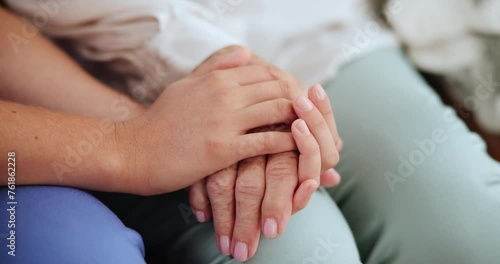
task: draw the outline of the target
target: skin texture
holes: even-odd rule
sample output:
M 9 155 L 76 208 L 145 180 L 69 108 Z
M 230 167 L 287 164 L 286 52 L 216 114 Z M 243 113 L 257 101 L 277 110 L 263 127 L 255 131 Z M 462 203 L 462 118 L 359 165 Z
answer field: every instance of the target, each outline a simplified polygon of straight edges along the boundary
M 84 71 L 65 54 L 38 33 L 20 43 L 17 53 L 8 37 L 0 38 L 0 99 L 20 103 L 16 104 L 0 101 L 0 121 L 2 119 L 0 147 L 3 151 L 15 151 L 27 166 L 18 167 L 16 184 L 43 184 L 62 185 L 101 190 L 128 190 L 128 182 L 119 175 L 121 158 L 116 153 L 116 143 L 112 137 L 114 129 L 113 121 L 132 119 L 146 110 L 127 97 L 107 87 L 94 79 Z M 0 7 L 0 35 L 18 34 L 31 29 L 18 18 Z M 93 147 L 93 152 L 80 159 L 73 159 L 67 165 L 68 148 L 76 151 L 80 143 L 87 138 L 83 131 L 101 131 L 102 135 Z M 6 170 L 7 163 L 0 161 L 0 169 Z M 0 184 L 7 184 L 7 178 L 2 175 Z M 44 108 L 34 108 L 27 104 Z M 103 164 L 105 160 L 112 161 Z
M 1 149 L 12 149 L 23 154 L 23 162 L 34 165 L 20 170 L 17 184 L 44 184 L 63 185 L 96 190 L 126 192 L 146 195 L 160 193 L 180 188 L 192 181 L 193 172 L 175 174 L 175 166 L 151 166 L 152 162 L 168 155 L 179 163 L 178 155 L 158 150 L 157 140 L 166 143 L 160 146 L 170 149 L 185 147 L 181 140 L 190 138 L 184 134 L 182 139 L 176 138 L 174 133 L 164 137 L 156 137 L 153 133 L 140 133 L 156 127 L 156 136 L 173 127 L 166 121 L 160 126 L 157 121 L 167 107 L 175 104 L 155 106 L 158 112 L 148 111 L 127 97 L 109 88 L 92 78 L 62 52 L 38 34 L 20 46 L 20 52 L 16 53 L 6 38 L 0 41 L 0 53 L 4 63 L 0 63 L 0 99 L 45 107 L 52 111 L 4 102 L 0 102 L 0 114 L 6 129 L 0 132 L 5 141 L 0 142 Z M 318 157 L 310 158 L 301 166 L 297 163 L 308 155 L 291 151 L 248 158 L 238 165 L 234 155 L 227 159 L 220 157 L 221 164 L 236 163 L 197 182 L 201 187 L 203 208 L 208 208 L 203 215 L 207 220 L 210 216 L 210 201 L 219 219 L 224 219 L 224 214 L 238 225 L 221 225 L 230 235 L 234 231 L 238 241 L 244 241 L 251 237 L 248 258 L 255 253 L 257 245 L 252 246 L 252 241 L 257 241 L 260 230 L 275 230 L 267 224 L 269 219 L 277 219 L 278 225 L 275 232 L 265 233 L 268 237 L 275 237 L 283 232 L 291 213 L 305 207 L 313 190 L 317 189 L 318 173 L 311 173 L 317 166 Z M 238 74 L 246 79 L 257 78 L 259 82 L 249 85 L 258 95 L 263 110 L 266 106 L 261 103 L 274 101 L 279 102 L 274 106 L 277 113 L 273 122 L 291 123 L 296 117 L 293 101 L 303 92 L 300 83 L 287 73 L 266 63 L 246 49 L 230 47 L 215 54 L 198 68 L 188 81 L 184 79 L 178 91 L 192 84 L 202 87 L 220 86 L 220 82 L 213 81 L 214 70 L 219 70 L 216 74 L 225 75 L 221 70 L 248 65 L 260 66 L 262 74 L 257 77 L 248 73 L 252 67 Z M 70 157 L 68 147 L 78 151 L 78 146 L 89 136 L 81 131 L 101 131 L 103 136 L 92 134 L 99 139 L 89 155 L 81 155 L 80 161 L 69 164 L 65 161 Z M 4 22 L 0 27 L 1 32 L 20 32 L 28 26 L 1 9 L 0 14 Z M 317 146 L 318 142 L 299 136 L 292 126 L 292 132 L 301 152 Z M 334 170 L 327 170 L 321 177 L 321 185 L 335 186 L 341 178 Z M 228 89 L 204 93 L 220 98 L 220 102 L 233 101 L 235 95 L 227 94 Z M 263 143 L 269 141 L 263 133 L 269 129 L 250 129 L 246 127 L 237 134 L 242 137 L 247 131 L 260 132 L 258 140 Z M 259 120 L 273 112 L 257 110 L 255 106 L 245 119 L 257 114 Z M 217 139 L 201 140 L 208 143 L 207 152 L 212 154 L 214 143 L 218 147 Z M 209 173 L 219 169 L 206 167 L 194 172 L 196 179 L 202 173 Z M 296 148 L 289 132 L 284 138 L 291 148 Z M 331 110 L 323 110 L 310 93 L 309 98 L 321 112 Z M 245 146 L 258 146 L 249 141 L 239 141 Z M 252 191 L 255 183 L 260 183 L 259 193 Z M 225 210 L 227 206 L 239 202 L 239 207 Z M 329 127 L 334 124 L 333 119 L 325 115 Z M 170 97 L 183 95 L 163 96 L 163 103 L 168 102 Z M 251 182 L 255 175 L 260 175 L 260 182 Z M 226 77 L 218 77 L 228 82 L 235 80 Z M 239 213 L 235 222 L 233 211 L 246 213 Z M 273 146 L 263 145 L 260 150 L 268 149 Z M 197 90 L 191 87 L 190 92 L 197 95 Z M 249 149 L 254 155 L 260 149 Z M 300 179 L 302 187 L 295 191 Z M 58 113 L 53 111 L 68 112 L 76 115 Z M 251 232 L 247 232 L 249 226 L 255 227 Z M 203 99 L 195 103 L 203 106 Z M 307 173 L 299 173 L 305 166 Z M 204 110 L 214 106 L 206 104 Z M 223 242 L 229 245 L 229 237 Z M 154 178 L 149 171 L 157 173 Z M 138 153 L 143 158 L 137 160 Z M 173 178 L 165 178 L 166 173 Z M 38 74 L 25 74 L 34 71 Z M 222 118 L 210 121 L 219 122 Z M 237 246 L 233 243 L 232 252 Z
M 295 101 L 294 111 L 307 118 L 307 124 L 313 125 L 314 136 L 319 138 L 297 145 L 302 146 L 300 159 L 295 151 L 250 158 L 214 174 L 192 186 L 189 191 L 191 204 L 199 221 L 205 222 L 213 215 L 218 247 L 226 255 L 232 254 L 238 261 L 245 261 L 254 255 L 258 246 L 260 231 L 268 238 L 275 238 L 283 232 L 292 214 L 305 208 L 312 194 L 320 183 L 325 186 L 336 186 L 341 179 L 336 171 L 330 168 L 338 162 L 338 154 L 334 141 L 341 147 L 341 142 L 338 136 L 329 100 L 321 86 L 315 85 L 309 89 L 308 99 L 304 98 L 305 93 L 300 82 L 287 73 L 267 63 L 249 51 L 237 46 L 231 46 L 218 51 L 210 57 L 195 70 L 194 74 L 217 69 L 250 65 L 263 65 L 271 68 L 273 73 L 286 81 L 284 87 L 289 90 L 289 100 Z M 313 107 L 308 111 L 300 110 L 298 102 L 309 102 Z M 273 129 L 263 127 L 260 131 Z M 296 100 L 301 96 L 301 100 Z
M 32 28 L 27 24 L 4 9 L 0 7 L 0 16 L 2 20 L 0 27 L 1 36 L 0 43 L 0 56 L 2 60 L 0 64 L 0 99 L 12 101 L 28 105 L 41 106 L 52 110 L 71 113 L 99 118 L 106 118 L 116 120 L 124 120 L 133 118 L 144 112 L 145 108 L 135 102 L 128 97 L 108 87 L 96 80 L 79 67 L 74 61 L 52 43 L 38 33 L 29 38 L 24 37 L 23 32 L 32 32 Z M 125 106 L 126 110 L 118 110 Z
M 292 104 L 286 100 L 278 81 L 266 67 L 258 66 L 213 72 L 200 76 L 192 76 L 172 85 L 149 110 L 143 110 L 112 90 L 92 79 L 66 56 L 41 36 L 35 34 L 16 54 L 7 38 L 2 38 L 0 42 L 2 56 L 0 86 L 2 99 L 51 108 L 49 110 L 0 100 L 1 136 L 0 148 L 13 150 L 22 155 L 24 166 L 18 168 L 17 184 L 40 184 L 61 185 L 94 190 L 123 192 L 147 195 L 168 192 L 186 187 L 213 173 L 239 161 L 253 156 L 286 151 L 297 148 L 290 132 L 271 132 L 247 134 L 248 130 L 275 123 L 290 122 L 295 118 Z M 0 28 L 0 34 L 6 35 L 16 29 L 22 30 L 23 24 L 19 19 L 2 9 L 0 14 L 3 22 Z M 125 105 L 113 104 L 117 98 L 126 100 Z M 262 119 L 263 113 L 274 113 L 267 119 Z M 2 184 L 7 183 L 7 177 L 2 177 Z M 57 111 L 73 112 L 80 115 L 63 113 Z M 256 120 L 252 124 L 241 120 Z M 185 166 L 194 162 L 199 166 Z M 2 169 L 6 169 L 6 163 L 1 163 Z M 75 84 L 74 79 L 84 84 Z M 78 98 L 90 100 L 80 102 Z M 197 116 L 196 122 L 191 116 Z
M 134 168 L 129 168 L 130 172 L 137 171 L 145 174 L 152 189 L 158 186 L 158 191 L 151 194 L 177 190 L 190 185 L 203 178 L 241 160 L 251 157 L 288 151 L 297 148 L 290 132 L 271 132 L 246 133 L 252 129 L 278 123 L 290 123 L 296 118 L 291 101 L 285 99 L 287 96 L 280 84 L 270 72 L 267 66 L 246 66 L 232 69 L 214 71 L 200 77 L 189 77 L 173 84 L 165 90 L 141 119 L 132 120 L 130 124 L 135 132 L 132 136 L 138 143 L 134 148 L 145 152 L 137 152 L 132 159 L 136 160 Z M 157 169 L 149 169 L 151 161 L 160 158 L 162 162 Z M 164 189 L 167 185 L 172 189 Z M 166 173 L 173 176 L 165 177 Z

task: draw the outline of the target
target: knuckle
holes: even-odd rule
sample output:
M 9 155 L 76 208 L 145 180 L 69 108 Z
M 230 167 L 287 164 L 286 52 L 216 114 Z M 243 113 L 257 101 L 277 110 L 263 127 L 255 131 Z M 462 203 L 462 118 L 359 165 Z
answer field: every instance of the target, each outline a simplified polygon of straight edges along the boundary
M 311 129 L 315 129 L 328 128 L 326 122 L 324 118 L 322 116 L 321 119 L 318 115 L 318 118 L 312 121 L 310 127 Z
M 296 173 L 288 166 L 282 166 L 274 165 L 270 167 L 269 166 L 266 173 L 267 177 L 268 178 L 273 181 L 277 181 L 282 182 L 288 181 L 294 178 L 292 175 Z
M 279 80 L 284 79 L 285 74 L 283 70 L 280 68 L 274 65 L 267 65 L 267 70 L 272 77 L 276 80 Z
M 302 86 L 299 81 L 294 78 L 288 79 L 290 78 L 284 78 L 286 79 L 281 79 L 277 82 L 279 82 L 279 86 L 284 97 L 293 100 L 301 94 L 302 90 Z
M 221 201 L 217 201 L 211 202 L 211 208 L 215 226 L 219 225 L 220 227 L 224 227 L 228 229 L 232 227 L 233 223 L 234 211 L 234 205 L 232 200 L 225 200 Z
M 274 199 L 264 199 L 262 206 L 262 215 L 265 216 L 274 216 L 279 219 L 285 212 L 289 210 L 290 207 L 284 199 L 284 195 L 283 197 L 271 197 Z M 292 203 L 289 200 L 288 203 Z
M 251 156 L 252 153 L 248 153 L 252 151 L 248 151 L 252 148 L 253 144 L 251 141 L 250 137 L 242 137 L 240 141 L 238 142 L 236 151 L 237 155 L 237 159 L 243 159 L 247 157 Z
M 291 95 L 291 89 L 290 82 L 287 80 L 280 80 L 278 81 L 279 87 L 283 95 L 287 98 Z
M 316 142 L 315 144 L 311 144 L 303 149 L 304 150 L 300 153 L 306 156 L 319 156 L 321 155 L 321 151 L 319 146 Z
M 206 78 L 207 83 L 215 85 L 215 84 L 219 84 L 223 82 L 225 80 L 224 76 L 224 72 L 219 70 L 215 70 L 207 74 L 205 80 Z
M 222 172 L 208 178 L 207 181 L 207 190 L 211 195 L 218 196 L 231 195 L 234 188 L 235 182 L 235 178 L 231 173 L 227 172 Z
M 255 157 L 261 150 L 262 149 L 261 144 L 261 136 L 257 134 L 256 134 L 255 138 L 249 139 L 251 138 L 247 138 L 241 142 L 240 146 L 238 150 L 239 154 L 241 158 Z M 242 161 L 240 161 L 240 165 Z
M 222 217 L 218 215 L 214 214 L 213 216 L 214 226 L 215 230 L 216 228 L 216 232 L 221 234 L 222 235 L 231 235 L 232 227 L 233 229 L 234 221 L 229 217 Z
M 295 100 L 299 95 L 303 94 L 305 90 L 304 89 L 302 84 L 301 81 L 293 77 L 292 78 L 293 80 L 291 85 L 290 94 L 290 99 Z
M 253 239 L 248 239 L 255 236 L 257 236 L 258 232 L 258 222 L 253 219 L 245 218 L 240 218 L 242 219 L 238 219 L 235 225 L 234 232 L 234 239 L 238 241 L 242 240 L 245 241 L 250 241 Z
M 234 103 L 235 94 L 235 90 L 233 89 L 219 89 L 217 93 L 215 95 L 214 102 L 225 106 L 230 105 L 233 101 Z
M 253 202 L 257 204 L 258 202 L 260 205 L 260 200 L 261 200 L 264 194 L 264 186 L 257 181 L 255 181 L 251 179 L 242 179 L 237 181 L 235 191 L 236 189 L 236 198 L 237 202 Z
M 191 188 L 189 194 L 189 201 L 192 207 L 193 207 L 197 209 L 203 209 L 207 207 L 209 203 L 207 198 L 202 192 L 202 191 L 196 188 Z
M 255 154 L 259 153 L 260 152 L 267 152 L 272 149 L 273 142 L 273 138 L 270 133 L 262 133 L 258 136 L 257 140 L 257 144 L 255 146 Z
M 322 115 L 326 118 L 333 118 L 333 111 L 331 107 L 330 107 L 328 103 L 323 110 L 322 108 Z
M 282 121 L 286 123 L 290 123 L 294 121 L 295 119 L 295 113 L 293 109 L 293 104 L 291 101 L 284 99 L 278 99 L 280 100 L 276 100 L 275 106 L 275 110 L 276 120 Z
M 284 94 L 292 100 L 294 100 L 296 96 L 297 96 L 303 92 L 303 86 L 300 80 L 292 76 L 285 71 L 278 67 L 274 65 L 269 65 L 268 64 L 267 69 L 269 73 L 272 77 L 273 79 L 278 80 L 284 81 L 282 84 L 280 81 L 280 85 L 283 90 Z
M 296 160 L 295 162 L 296 157 L 290 157 L 272 161 L 274 162 L 266 167 L 266 177 L 271 180 L 276 181 L 287 181 L 287 182 L 298 178 L 297 177 Z
M 340 158 L 338 152 L 334 152 L 330 154 L 323 158 L 322 167 L 325 168 L 331 168 L 337 165 L 339 161 Z
M 244 137 L 239 141 L 238 146 L 238 156 L 236 161 L 239 161 L 240 171 L 243 166 L 249 163 L 249 160 L 256 157 L 260 152 L 261 154 L 263 149 L 262 144 L 263 139 L 261 138 L 267 133 L 255 133 L 250 136 Z
M 303 86 L 304 87 L 303 83 L 299 80 L 300 79 L 294 78 L 294 84 L 296 85 L 297 89 L 299 92 L 303 92 L 304 90 Z
M 266 163 L 266 159 L 262 156 L 258 156 L 260 157 L 256 157 L 247 159 L 240 161 L 240 169 L 245 170 L 246 173 L 252 173 L 256 174 L 263 170 L 263 168 L 265 168 Z

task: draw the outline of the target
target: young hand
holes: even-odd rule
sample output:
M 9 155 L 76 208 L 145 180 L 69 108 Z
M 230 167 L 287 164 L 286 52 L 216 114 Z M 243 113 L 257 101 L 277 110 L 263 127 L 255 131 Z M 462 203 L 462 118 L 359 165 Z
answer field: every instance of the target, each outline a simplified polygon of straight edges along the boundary
M 127 142 L 135 142 L 125 154 L 130 162 L 131 179 L 146 182 L 144 194 L 155 194 L 173 191 L 186 187 L 211 174 L 247 158 L 266 154 L 279 153 L 297 148 L 290 132 L 273 132 L 275 131 L 247 134 L 249 130 L 276 123 L 291 123 L 296 117 L 291 101 L 284 99 L 289 97 L 287 89 L 283 89 L 283 81 L 277 79 L 268 66 L 247 66 L 231 69 L 214 71 L 204 75 L 188 77 L 167 87 L 150 109 L 141 117 L 123 123 L 123 127 L 118 129 L 120 138 Z

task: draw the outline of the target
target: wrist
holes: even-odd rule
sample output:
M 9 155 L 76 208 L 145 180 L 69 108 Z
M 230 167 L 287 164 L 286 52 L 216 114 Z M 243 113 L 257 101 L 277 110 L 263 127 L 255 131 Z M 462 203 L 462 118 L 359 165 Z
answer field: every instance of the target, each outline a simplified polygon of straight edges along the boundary
M 149 195 L 151 192 L 148 178 L 150 173 L 149 170 L 147 154 L 148 151 L 154 151 L 154 147 L 148 147 L 150 142 L 155 142 L 150 138 L 155 133 L 151 133 L 151 127 L 149 123 L 147 114 L 143 114 L 133 119 L 126 121 L 118 121 L 113 123 L 114 131 L 110 136 L 112 136 L 111 143 L 113 141 L 116 164 L 109 167 L 122 184 L 121 188 L 127 193 L 142 195 Z M 148 138 L 143 137 L 141 131 L 148 131 Z
M 127 96 L 123 95 L 119 97 L 114 99 L 111 103 L 109 109 L 110 111 L 104 117 L 110 119 L 114 121 L 128 121 L 136 118 L 140 116 L 146 112 L 147 108 L 143 105 L 133 100 Z
M 93 154 L 92 159 L 89 164 L 92 168 L 89 173 L 91 173 L 91 177 L 88 177 L 84 186 L 96 186 L 90 188 L 110 192 L 129 192 L 128 187 L 128 178 L 126 172 L 128 171 L 122 145 L 120 142 L 122 137 L 117 134 L 122 134 L 119 122 L 101 120 L 95 130 L 93 130 L 96 138 L 98 139 L 100 134 L 102 140 L 99 146 Z

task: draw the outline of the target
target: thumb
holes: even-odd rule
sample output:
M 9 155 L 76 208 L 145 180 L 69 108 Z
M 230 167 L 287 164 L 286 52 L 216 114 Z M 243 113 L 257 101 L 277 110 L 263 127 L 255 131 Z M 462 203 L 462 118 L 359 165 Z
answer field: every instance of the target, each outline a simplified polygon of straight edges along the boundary
M 238 48 L 228 53 L 224 54 L 218 54 L 216 53 L 210 57 L 194 70 L 192 74 L 199 75 L 203 75 L 215 70 L 220 70 L 238 67 L 246 65 L 249 63 L 252 55 L 251 51 L 247 48 L 242 47 L 238 47 Z

